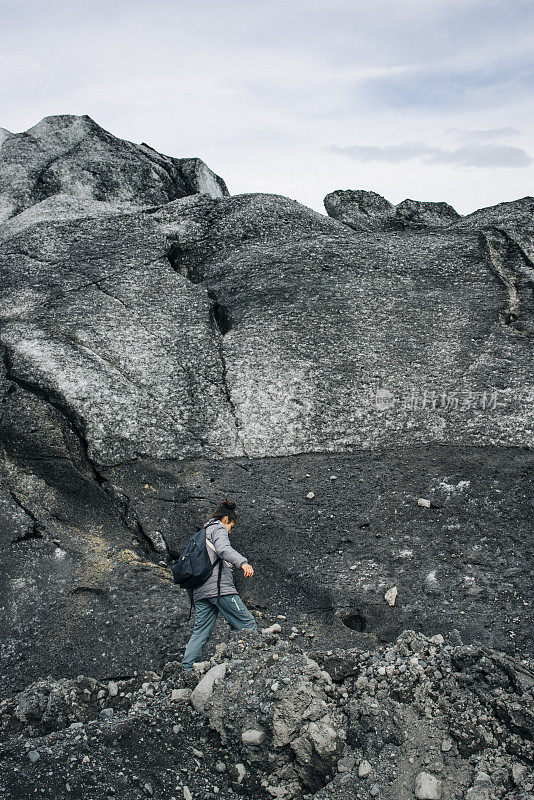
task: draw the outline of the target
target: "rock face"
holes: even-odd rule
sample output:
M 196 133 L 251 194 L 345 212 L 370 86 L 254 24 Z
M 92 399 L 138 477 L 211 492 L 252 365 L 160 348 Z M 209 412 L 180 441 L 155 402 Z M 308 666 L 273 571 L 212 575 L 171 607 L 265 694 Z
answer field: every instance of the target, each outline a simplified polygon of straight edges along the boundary
M 325 201 L 328 217 L 277 194 L 229 195 L 224 182 L 197 158 L 176 159 L 112 136 L 87 117 L 48 117 L 24 134 L 2 133 L 0 156 L 1 383 L 2 387 L 0 517 L 4 571 L 1 580 L 0 650 L 4 685 L 15 691 L 51 672 L 58 681 L 82 674 L 109 680 L 159 666 L 181 651 L 190 631 L 184 594 L 170 583 L 169 559 L 223 495 L 235 495 L 241 514 L 232 542 L 256 566 L 255 577 L 238 588 L 256 614 L 272 623 L 283 612 L 301 644 L 373 647 L 410 627 L 429 635 L 458 629 L 463 637 L 521 655 L 527 651 L 530 631 L 528 576 L 532 525 L 533 363 L 533 199 L 526 198 L 460 218 L 445 204 L 405 202 L 395 207 L 375 193 L 335 191 Z M 394 586 L 398 592 L 393 606 L 384 597 Z

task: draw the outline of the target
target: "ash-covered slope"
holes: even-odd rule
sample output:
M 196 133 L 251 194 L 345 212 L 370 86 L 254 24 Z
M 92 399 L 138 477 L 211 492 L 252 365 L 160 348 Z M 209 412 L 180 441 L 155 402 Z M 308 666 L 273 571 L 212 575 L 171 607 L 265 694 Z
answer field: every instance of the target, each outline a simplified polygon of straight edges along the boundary
M 48 117 L 24 134 L 3 134 L 0 152 L 2 219 L 0 230 L 2 388 L 0 521 L 3 555 L 1 645 L 3 679 L 15 690 L 53 669 L 55 677 L 127 675 L 162 664 L 181 649 L 190 629 L 185 620 L 186 599 L 169 581 L 169 548 L 178 548 L 221 494 L 234 494 L 242 511 L 234 543 L 256 566 L 255 579 L 239 588 L 258 615 L 283 612 L 298 627 L 312 620 L 318 640 L 342 645 L 391 640 L 407 626 L 431 634 L 458 628 L 466 638 L 524 654 L 529 642 L 529 562 L 532 525 L 533 362 L 532 357 L 532 199 L 526 198 L 460 218 L 448 205 L 406 201 L 396 207 L 368 192 L 335 193 L 326 217 L 278 194 L 229 195 L 224 182 L 197 158 L 172 158 L 112 136 L 87 117 Z M 398 593 L 394 607 L 383 596 L 395 586 Z M 432 501 L 430 509 L 417 505 L 418 497 Z

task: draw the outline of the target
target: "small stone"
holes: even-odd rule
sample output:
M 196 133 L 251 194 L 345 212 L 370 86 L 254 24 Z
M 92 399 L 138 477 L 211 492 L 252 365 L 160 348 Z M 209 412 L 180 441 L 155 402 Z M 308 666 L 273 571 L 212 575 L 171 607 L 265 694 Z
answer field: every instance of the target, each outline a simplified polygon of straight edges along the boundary
M 441 796 L 441 781 L 429 772 L 421 772 L 416 776 L 415 783 L 415 795 L 418 800 L 440 800 Z
M 246 770 L 245 766 L 241 763 L 235 763 L 235 768 L 237 772 L 238 777 L 237 778 L 237 783 L 241 783 L 244 778 L 246 774 Z
M 274 624 L 266 628 L 263 628 L 261 632 L 264 634 L 276 633 L 281 632 L 282 628 L 281 627 L 278 623 L 274 623 Z
M 337 763 L 337 768 L 339 773 L 348 773 L 352 770 L 355 765 L 355 757 L 350 755 L 341 758 Z
M 178 734 L 179 733 L 181 729 L 181 725 L 177 724 L 175 725 L 174 725 L 172 729 L 174 734 Z
M 276 681 L 270 686 L 271 691 L 276 692 L 280 687 L 280 683 L 277 681 Z
M 369 792 L 371 796 L 376 797 L 380 792 L 380 788 L 378 783 L 375 783 L 371 788 Z
M 226 771 L 227 767 L 225 762 L 221 760 L 220 760 L 216 762 L 215 766 L 215 770 L 220 773 L 224 773 Z
M 384 598 L 390 606 L 394 606 L 397 598 L 398 592 L 397 586 L 393 586 L 385 593 Z
M 435 593 L 439 588 L 439 582 L 436 576 L 436 570 L 433 570 L 427 574 L 425 578 L 425 582 L 426 590 L 431 593 Z
M 34 763 L 40 758 L 40 753 L 36 750 L 31 750 L 28 754 L 28 756 L 31 762 Z
M 516 762 L 512 766 L 512 778 L 515 785 L 520 785 L 523 781 L 527 773 L 527 767 L 524 765 Z
M 105 708 L 100 711 L 100 712 L 99 716 L 105 719 L 110 719 L 113 717 L 113 713 L 114 713 L 112 708 Z
M 191 693 L 191 689 L 185 688 L 181 688 L 179 689 L 173 689 L 171 693 L 171 701 L 175 702 L 180 701 L 186 701 L 190 699 Z
M 108 693 L 110 697 L 114 697 L 118 695 L 118 684 L 114 681 L 110 681 L 108 684 Z
M 430 638 L 430 642 L 434 644 L 441 645 L 445 644 L 444 643 L 444 637 L 440 634 L 436 634 Z
M 203 758 L 204 754 L 203 751 L 197 749 L 193 747 L 192 750 L 193 754 L 198 758 Z
M 184 800 L 192 800 L 192 796 L 191 792 L 187 786 L 184 786 L 183 789 L 183 794 Z
M 491 794 L 492 794 L 490 785 L 477 785 L 470 788 L 467 792 L 465 796 L 465 800 L 490 800 Z
M 315 496 L 314 492 L 311 491 L 306 495 L 307 499 L 313 499 Z
M 423 498 L 419 498 L 417 502 L 420 507 L 429 508 L 431 507 L 431 502 L 427 499 Z
M 243 732 L 241 737 L 244 744 L 256 746 L 262 744 L 265 739 L 265 732 L 261 730 L 251 728 L 244 731 Z
M 453 745 L 452 741 L 450 740 L 443 740 L 441 744 L 441 748 L 442 752 L 448 752 L 452 749 Z
M 358 776 L 363 779 L 368 777 L 372 770 L 372 767 L 369 761 L 363 759 L 358 766 Z

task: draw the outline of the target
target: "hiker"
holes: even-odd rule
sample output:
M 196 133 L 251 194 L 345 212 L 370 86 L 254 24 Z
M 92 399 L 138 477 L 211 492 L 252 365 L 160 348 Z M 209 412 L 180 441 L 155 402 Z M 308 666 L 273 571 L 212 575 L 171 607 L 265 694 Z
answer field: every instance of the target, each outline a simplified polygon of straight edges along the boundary
M 207 548 L 211 563 L 215 562 L 218 556 L 223 559 L 220 586 L 220 594 L 218 598 L 218 568 L 215 568 L 206 581 L 195 589 L 188 592 L 194 604 L 195 614 L 194 628 L 183 657 L 182 666 L 185 671 L 192 671 L 193 662 L 201 660 L 201 653 L 213 630 L 220 611 L 234 630 L 257 630 L 256 621 L 237 592 L 231 571 L 234 565 L 243 569 L 245 577 L 252 577 L 254 570 L 245 557 L 235 550 L 230 544 L 229 533 L 237 522 L 236 504 L 233 500 L 224 499 L 205 522 Z

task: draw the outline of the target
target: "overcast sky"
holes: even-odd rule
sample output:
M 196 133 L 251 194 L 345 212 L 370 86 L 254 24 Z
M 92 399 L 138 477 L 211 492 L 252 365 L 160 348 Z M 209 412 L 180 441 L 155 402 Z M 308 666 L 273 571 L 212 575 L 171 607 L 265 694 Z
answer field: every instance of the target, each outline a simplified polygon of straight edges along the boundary
M 323 196 L 337 188 L 375 190 L 395 204 L 407 198 L 449 202 L 461 213 L 534 193 L 534 4 L 533 0 L 160 0 L 0 0 L 0 125 L 15 133 L 28 129 L 45 116 L 56 114 L 87 114 L 111 133 L 134 142 L 144 141 L 161 152 L 178 157 L 198 156 L 226 180 L 230 193 L 269 192 L 285 195 L 324 213 Z

